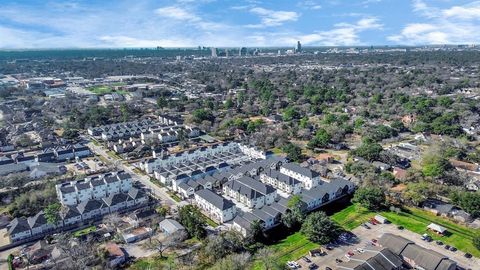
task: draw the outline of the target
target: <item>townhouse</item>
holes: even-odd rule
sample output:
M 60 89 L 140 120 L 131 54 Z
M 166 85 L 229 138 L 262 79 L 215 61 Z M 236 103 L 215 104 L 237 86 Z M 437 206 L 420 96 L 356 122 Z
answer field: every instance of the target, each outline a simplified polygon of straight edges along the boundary
M 132 187 L 132 178 L 128 173 L 122 172 L 115 172 L 93 177 L 89 177 L 82 180 L 69 182 L 56 185 L 57 196 L 62 205 L 76 205 L 82 202 L 92 199 L 98 199 L 122 192 L 125 193 L 129 191 Z
M 198 191 L 194 193 L 194 202 L 206 215 L 212 219 L 217 222 L 222 223 L 232 220 L 236 216 L 237 210 L 235 204 L 231 201 L 226 199 L 207 189 L 203 189 Z
M 224 195 L 233 199 L 237 202 L 249 208 L 260 208 L 265 205 L 269 205 L 273 203 L 277 196 L 277 191 L 272 186 L 264 184 L 259 181 L 249 177 L 245 176 L 238 179 L 232 180 L 223 185 L 223 193 Z
M 307 168 L 301 167 L 300 165 L 293 163 L 287 163 L 282 165 L 280 169 L 280 173 L 284 174 L 293 178 L 303 183 L 303 187 L 306 189 L 310 189 L 318 185 L 321 180 L 320 178 L 320 174 Z
M 320 185 L 314 187 L 310 189 L 303 189 L 299 195 L 301 196 L 301 200 L 305 203 L 307 208 L 306 211 L 312 211 L 324 205 L 348 195 L 354 193 L 355 186 L 352 182 L 345 179 L 340 178 L 336 178 L 331 180 L 330 182 L 321 182 Z
M 112 194 L 107 197 L 100 199 L 91 199 L 79 203 L 75 205 L 63 205 L 58 217 L 58 221 L 54 224 L 49 223 L 46 218 L 42 210 L 34 216 L 26 218 L 23 217 L 12 220 L 7 227 L 10 239 L 13 242 L 41 235 L 44 235 L 55 232 L 59 229 L 71 229 L 72 227 L 80 225 L 93 220 L 99 219 L 105 215 L 116 212 L 131 209 L 148 203 L 148 196 L 142 191 L 132 187 L 127 193 L 122 193 Z
M 260 181 L 263 183 L 268 184 L 272 186 L 277 189 L 290 194 L 297 194 L 301 192 L 302 186 L 302 182 L 294 178 L 280 172 L 276 170 L 268 169 L 260 174 Z

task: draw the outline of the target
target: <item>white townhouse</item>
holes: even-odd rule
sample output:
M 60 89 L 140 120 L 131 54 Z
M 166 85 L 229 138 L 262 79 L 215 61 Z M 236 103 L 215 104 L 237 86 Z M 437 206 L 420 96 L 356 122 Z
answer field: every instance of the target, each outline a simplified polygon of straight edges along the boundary
M 262 150 L 257 147 L 250 146 L 241 144 L 239 144 L 239 148 L 242 153 L 252 158 L 257 159 L 266 159 L 267 157 L 267 156 L 266 152 Z
M 129 191 L 132 187 L 132 178 L 129 174 L 122 172 L 117 172 L 119 173 L 108 174 L 87 178 L 78 181 L 74 181 L 56 185 L 57 196 L 62 205 L 75 205 L 93 199 L 99 199 L 122 192 L 125 193 Z
M 207 189 L 203 189 L 196 192 L 194 196 L 195 200 L 195 204 L 210 218 L 217 222 L 222 223 L 232 220 L 236 216 L 237 210 L 235 204 L 231 201 L 226 199 Z
M 308 190 L 316 186 L 320 183 L 321 179 L 320 178 L 320 174 L 307 168 L 301 167 L 300 165 L 293 163 L 285 163 L 287 164 L 283 164 L 280 168 L 280 173 L 284 174 L 293 178 L 303 183 L 303 187 Z
M 16 218 L 9 223 L 8 227 L 8 231 L 11 241 L 14 242 L 22 240 L 28 238 L 32 236 L 32 233 L 27 218 L 23 217 L 19 218 Z
M 247 176 L 244 176 L 238 179 L 232 180 L 223 185 L 223 193 L 227 196 L 235 200 L 240 203 L 249 208 L 260 208 L 266 205 L 273 204 L 277 196 L 277 191 L 272 186 L 264 184 Z
M 290 194 L 297 194 L 301 192 L 302 186 L 302 182 L 294 178 L 275 170 L 270 169 L 260 173 L 260 181 L 263 183 L 268 184 L 272 186 L 277 189 Z
M 352 182 L 345 179 L 340 178 L 336 178 L 331 180 L 330 182 L 321 182 L 321 184 L 309 190 L 304 190 L 300 193 L 301 199 L 306 205 L 307 211 L 311 211 L 345 196 L 354 192 L 355 188 L 355 184 Z

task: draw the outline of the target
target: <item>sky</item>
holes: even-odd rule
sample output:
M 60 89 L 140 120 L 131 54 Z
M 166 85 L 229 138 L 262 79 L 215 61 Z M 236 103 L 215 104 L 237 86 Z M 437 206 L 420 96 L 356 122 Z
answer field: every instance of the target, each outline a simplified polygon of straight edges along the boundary
M 388 45 L 480 44 L 480 1 L 462 0 L 277 0 L 93 0 L 64 1 L 50 0 L 2 0 L 0 10 L 0 49 L 81 48 L 104 48 L 149 47 L 194 47 L 198 46 L 231 47 L 255 47 L 294 46 L 298 39 L 305 46 L 343 46 Z

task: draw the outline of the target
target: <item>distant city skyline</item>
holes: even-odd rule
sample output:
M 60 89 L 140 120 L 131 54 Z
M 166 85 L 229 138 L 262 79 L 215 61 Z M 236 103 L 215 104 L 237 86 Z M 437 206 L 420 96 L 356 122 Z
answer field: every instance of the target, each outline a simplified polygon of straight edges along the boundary
M 480 1 L 464 0 L 361 0 L 357 1 L 331 0 L 277 1 L 243 0 L 179 0 L 173 1 L 135 0 L 102 1 L 84 0 L 75 1 L 5 0 L 0 11 L 0 49 L 77 48 L 178 47 L 295 47 L 299 40 L 303 46 L 344 46 L 474 44 L 480 43 Z

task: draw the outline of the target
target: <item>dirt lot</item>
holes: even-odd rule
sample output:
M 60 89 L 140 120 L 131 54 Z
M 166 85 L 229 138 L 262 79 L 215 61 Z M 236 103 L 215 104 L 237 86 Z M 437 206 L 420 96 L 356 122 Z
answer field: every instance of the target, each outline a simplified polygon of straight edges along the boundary
M 370 225 L 371 229 L 367 229 L 360 226 L 356 228 L 352 231 L 358 238 L 348 243 L 345 242 L 340 245 L 336 246 L 333 250 L 329 251 L 327 255 L 314 257 L 307 256 L 311 261 L 319 266 L 321 270 L 325 269 L 327 266 L 333 269 L 337 269 L 335 259 L 347 260 L 345 254 L 350 251 L 354 252 L 358 248 L 363 248 L 373 239 L 377 239 L 385 233 L 392 233 L 406 238 L 415 242 L 416 244 L 425 248 L 431 249 L 447 256 L 458 263 L 462 267 L 468 269 L 476 269 L 480 263 L 480 258 L 474 258 L 468 259 L 464 257 L 464 253 L 460 251 L 453 252 L 446 250 L 441 246 L 437 245 L 434 241 L 430 242 L 421 241 L 421 236 L 408 230 L 398 230 L 394 224 L 383 224 L 381 225 Z M 309 263 L 306 263 L 302 258 L 297 262 L 303 267 L 300 269 L 308 269 Z

